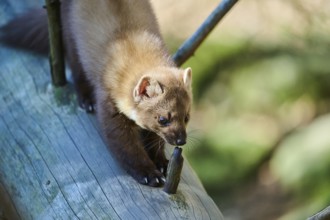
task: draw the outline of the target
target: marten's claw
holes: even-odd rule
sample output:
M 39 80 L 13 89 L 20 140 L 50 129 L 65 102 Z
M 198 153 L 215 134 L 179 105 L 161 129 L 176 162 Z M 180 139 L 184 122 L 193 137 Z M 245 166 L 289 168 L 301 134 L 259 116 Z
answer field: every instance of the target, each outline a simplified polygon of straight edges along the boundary
M 93 105 L 89 105 L 86 109 L 87 112 L 93 112 L 94 110 L 94 106 Z
M 162 177 L 161 179 L 163 182 L 164 184 L 166 181 L 165 177 Z
M 148 183 L 148 178 L 146 176 L 144 179 L 145 184 L 147 185 Z
M 93 113 L 95 110 L 95 100 L 92 93 L 86 93 L 88 94 L 83 93 L 79 93 L 77 90 L 78 102 L 79 106 L 83 109 L 88 113 Z
M 150 186 L 157 187 L 164 185 L 165 181 L 165 177 L 157 170 L 156 171 L 151 173 L 144 177 L 140 180 L 137 181 L 141 183 L 141 184 Z
M 82 108 L 88 113 L 93 113 L 95 111 L 95 107 L 94 102 L 88 99 L 86 99 L 80 102 L 81 109 Z
M 168 164 L 168 160 L 164 157 L 165 158 L 156 162 L 156 166 L 157 168 L 163 175 L 164 176 L 166 177 Z

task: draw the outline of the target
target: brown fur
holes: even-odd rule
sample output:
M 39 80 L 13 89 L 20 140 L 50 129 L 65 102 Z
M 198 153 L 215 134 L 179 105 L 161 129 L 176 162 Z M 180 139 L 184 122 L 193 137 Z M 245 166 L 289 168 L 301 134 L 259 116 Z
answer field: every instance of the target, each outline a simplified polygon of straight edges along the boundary
M 157 186 L 163 184 L 167 166 L 167 160 L 164 154 L 164 145 L 165 141 L 173 145 L 183 145 L 186 141 L 186 127 L 189 117 L 191 102 L 191 68 L 184 70 L 176 68 L 165 47 L 154 15 L 148 0 L 101 0 L 97 1 L 85 0 L 63 0 L 62 5 L 62 20 L 64 40 L 68 60 L 72 70 L 80 104 L 88 111 L 93 111 L 96 105 L 96 113 L 108 144 L 114 154 L 122 165 L 138 182 L 152 186 Z M 169 122 L 162 125 L 160 121 L 165 119 Z

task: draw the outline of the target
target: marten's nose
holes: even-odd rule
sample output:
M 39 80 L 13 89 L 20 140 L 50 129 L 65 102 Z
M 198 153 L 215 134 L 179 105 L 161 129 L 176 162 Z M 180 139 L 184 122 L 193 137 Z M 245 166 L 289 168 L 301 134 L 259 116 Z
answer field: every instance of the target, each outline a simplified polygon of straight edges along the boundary
M 186 138 L 187 136 L 185 131 L 181 131 L 183 132 L 180 132 L 176 138 L 176 145 L 180 145 L 179 146 L 186 144 Z
M 176 141 L 176 145 L 180 145 L 179 146 L 186 144 L 186 140 L 181 138 L 178 138 Z
M 186 144 L 186 140 L 187 136 L 185 129 L 176 129 L 178 130 L 171 131 L 167 137 L 165 134 L 165 139 L 170 145 L 177 146 L 181 146 Z

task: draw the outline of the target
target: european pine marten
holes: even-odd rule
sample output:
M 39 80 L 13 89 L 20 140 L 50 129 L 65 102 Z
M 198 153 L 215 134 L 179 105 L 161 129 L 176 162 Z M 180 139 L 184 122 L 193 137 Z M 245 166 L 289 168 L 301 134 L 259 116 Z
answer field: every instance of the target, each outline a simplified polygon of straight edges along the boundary
M 177 68 L 170 56 L 163 42 L 154 13 L 148 0 L 100 0 L 96 1 L 86 0 L 63 0 L 61 5 L 63 34 L 66 56 L 72 71 L 75 86 L 77 91 L 79 104 L 88 111 L 93 111 L 95 106 L 98 119 L 110 148 L 124 169 L 140 183 L 152 186 L 158 186 L 163 184 L 168 162 L 164 154 L 164 142 L 173 145 L 185 145 L 187 136 L 186 129 L 189 118 L 192 99 L 191 87 L 192 73 L 191 68 L 181 69 Z M 9 45 L 44 53 L 48 52 L 48 40 L 46 10 L 41 9 L 35 9 L 11 21 L 1 29 L 3 42 Z

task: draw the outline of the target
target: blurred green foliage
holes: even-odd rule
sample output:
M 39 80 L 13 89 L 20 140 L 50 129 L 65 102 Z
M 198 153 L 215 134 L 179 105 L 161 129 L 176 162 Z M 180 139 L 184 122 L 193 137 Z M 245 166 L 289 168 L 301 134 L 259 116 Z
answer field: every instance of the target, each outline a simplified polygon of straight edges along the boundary
M 256 41 L 232 39 L 224 42 L 206 41 L 185 65 L 193 68 L 193 82 L 195 109 L 193 120 L 190 144 L 185 151 L 192 165 L 198 174 L 211 196 L 220 204 L 226 191 L 244 187 L 247 181 L 258 174 L 265 163 L 271 164 L 268 171 L 276 183 L 280 184 L 283 190 L 294 196 L 294 208 L 283 214 L 282 219 L 303 219 L 330 204 L 330 176 L 328 172 L 330 168 L 330 87 L 330 40 L 319 35 L 305 37 L 303 46 L 297 46 L 289 42 L 267 45 Z

